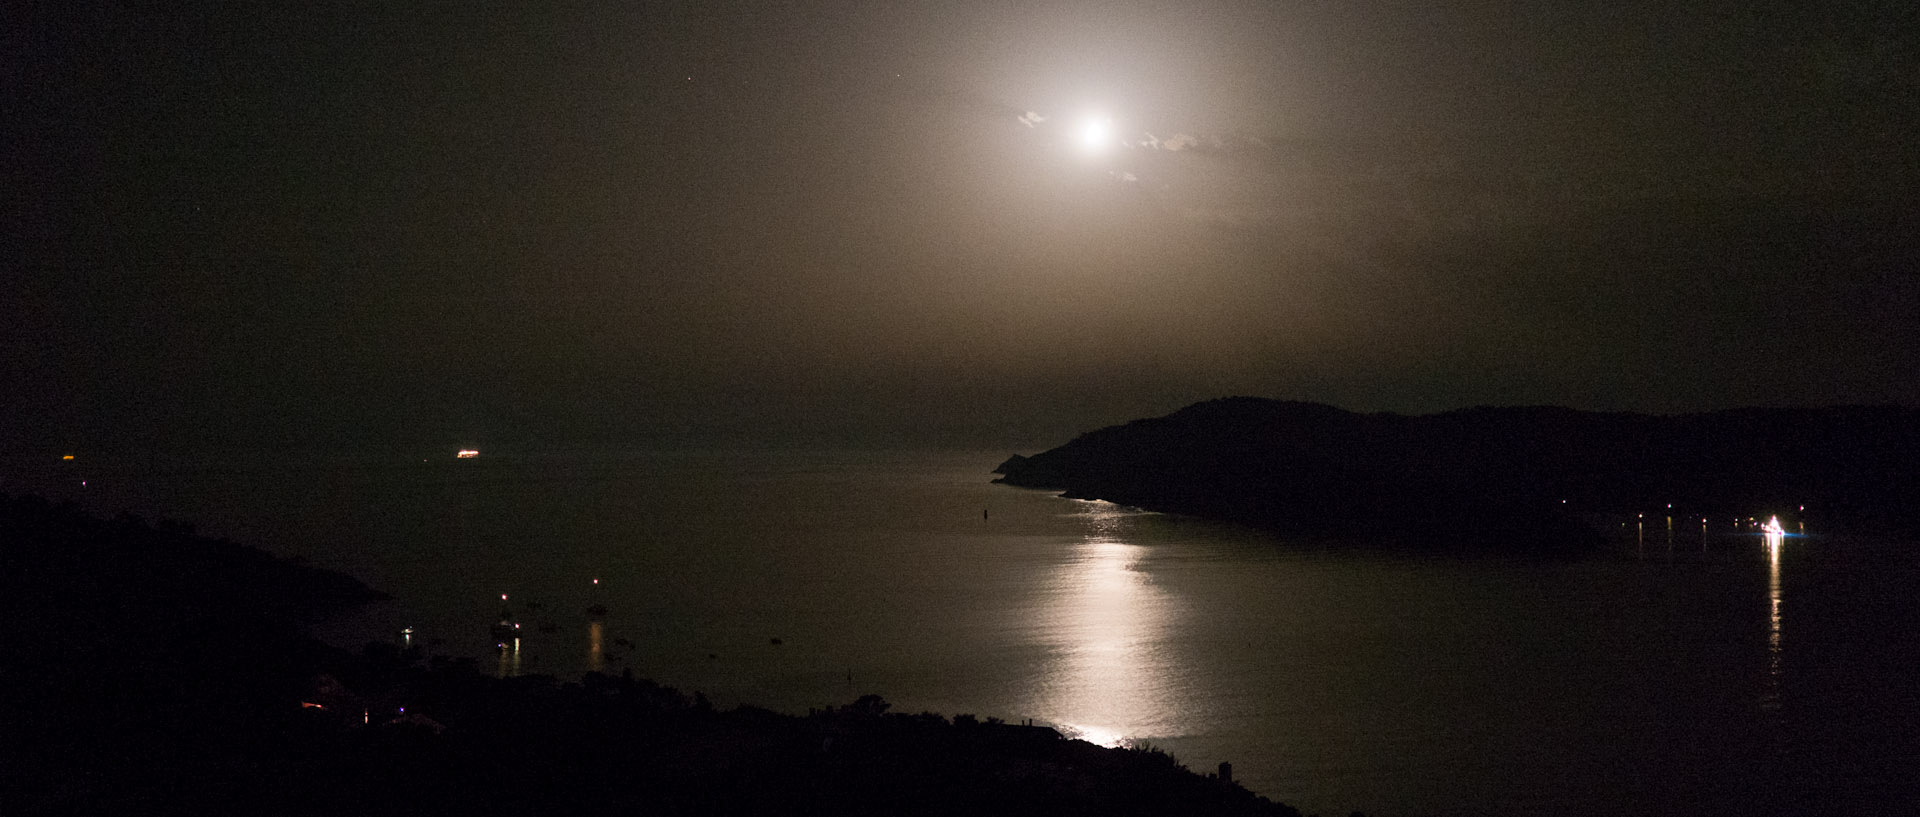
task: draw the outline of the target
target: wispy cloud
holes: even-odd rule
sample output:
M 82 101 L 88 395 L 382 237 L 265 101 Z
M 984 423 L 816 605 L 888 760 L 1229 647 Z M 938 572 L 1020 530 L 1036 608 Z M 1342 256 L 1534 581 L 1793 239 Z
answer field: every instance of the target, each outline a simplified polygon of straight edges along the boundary
M 1047 117 L 1033 111 L 1029 110 L 1017 117 L 1018 121 L 1029 128 L 1033 127 L 1038 123 L 1046 121 Z
M 1190 151 L 1198 153 L 1223 154 L 1237 154 L 1268 150 L 1273 147 L 1268 141 L 1257 137 L 1241 135 L 1199 135 L 1182 132 L 1163 139 L 1147 132 L 1138 146 L 1150 149 L 1174 152 Z
M 1187 133 L 1178 133 L 1164 140 L 1156 140 L 1156 147 L 1170 151 L 1179 151 L 1193 149 L 1201 144 L 1199 138 Z

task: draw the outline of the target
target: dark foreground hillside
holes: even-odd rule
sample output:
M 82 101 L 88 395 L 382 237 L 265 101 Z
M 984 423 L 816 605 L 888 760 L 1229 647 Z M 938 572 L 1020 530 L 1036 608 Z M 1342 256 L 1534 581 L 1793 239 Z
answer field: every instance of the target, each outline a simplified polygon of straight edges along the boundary
M 1640 513 L 1681 517 L 1789 516 L 1822 528 L 1911 533 L 1920 513 L 1920 411 L 1905 408 L 1749 409 L 1669 416 L 1585 412 L 1555 407 L 1475 408 L 1423 416 L 1356 413 L 1318 404 L 1237 397 L 1199 403 L 1172 414 L 1094 431 L 1034 457 L 1014 456 L 998 468 L 1006 484 L 1062 490 L 1066 495 L 1235 521 L 1286 532 L 1395 537 L 1421 543 L 1570 548 L 1595 540 L 1595 521 Z
M 197 537 L 181 525 L 99 520 L 35 499 L 0 499 L 0 608 L 10 637 L 0 674 L 0 813 L 13 814 L 1050 814 L 1298 815 L 1232 783 L 1192 773 L 1161 752 L 1099 748 L 1040 728 L 958 716 L 893 714 L 878 696 L 803 717 L 744 707 L 728 711 L 645 680 L 592 674 L 575 684 L 544 677 L 497 679 L 476 672 L 473 661 L 421 661 L 393 646 L 372 645 L 356 655 L 332 649 L 305 636 L 301 625 L 377 594 L 349 578 L 282 562 L 251 548 Z

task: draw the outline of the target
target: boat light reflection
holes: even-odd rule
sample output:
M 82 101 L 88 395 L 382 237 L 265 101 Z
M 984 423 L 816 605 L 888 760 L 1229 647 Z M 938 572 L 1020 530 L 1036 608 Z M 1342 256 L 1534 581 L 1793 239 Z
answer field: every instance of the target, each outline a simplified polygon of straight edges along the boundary
M 520 676 L 522 669 L 521 639 L 516 636 L 508 640 L 496 644 L 496 651 L 498 655 L 497 677 L 504 679 Z
M 1765 688 L 1761 701 L 1763 709 L 1778 710 L 1781 705 L 1782 655 L 1782 614 L 1781 607 L 1782 595 L 1780 561 L 1785 535 L 1776 517 L 1770 520 L 1764 530 L 1769 560 L 1769 610 L 1768 669 Z
M 596 620 L 589 621 L 588 632 L 589 637 L 588 662 L 588 670 L 594 672 L 601 672 L 604 668 L 604 648 L 603 644 L 604 632 L 604 622 Z

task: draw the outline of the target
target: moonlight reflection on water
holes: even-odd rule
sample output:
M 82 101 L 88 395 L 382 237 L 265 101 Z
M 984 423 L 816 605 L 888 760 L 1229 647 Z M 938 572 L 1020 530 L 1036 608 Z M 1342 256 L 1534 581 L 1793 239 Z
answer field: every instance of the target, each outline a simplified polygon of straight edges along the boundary
M 1140 563 L 1149 548 L 1127 540 L 1129 521 L 1143 513 L 1104 502 L 1087 502 L 1076 508 L 1086 527 L 1085 537 L 1059 567 L 1050 589 L 1052 604 L 1048 625 L 1063 641 L 1056 645 L 1061 658 L 1045 687 L 1049 691 L 1042 705 L 1055 714 L 1065 733 L 1100 745 L 1113 746 L 1160 735 L 1168 723 L 1179 723 L 1181 706 L 1165 645 L 1175 611 L 1172 596 L 1149 580 Z
M 432 655 L 483 657 L 479 667 L 502 675 L 627 670 L 729 706 L 745 703 L 793 713 L 880 693 L 897 709 L 1029 720 L 1103 746 L 1150 742 L 1200 769 L 1228 760 L 1249 789 L 1313 813 L 1674 814 L 1679 803 L 1722 814 L 1912 813 L 1916 709 L 1916 595 L 1920 572 L 1910 544 L 1857 542 L 1816 533 L 1754 542 L 1758 520 L 1688 519 L 1673 548 L 1637 541 L 1633 517 L 1621 521 L 1615 547 L 1577 559 L 1442 558 L 1346 545 L 1320 546 L 1188 518 L 988 484 L 979 472 L 992 453 L 795 452 L 488 459 L 486 468 L 216 466 L 188 471 L 107 471 L 74 500 L 161 517 L 207 520 L 212 532 L 355 573 L 406 602 L 337 625 L 342 647 L 413 630 L 412 642 Z M 500 604 L 540 600 L 558 629 L 533 621 L 518 652 L 493 652 Z M 1796 592 L 1791 639 L 1784 625 L 1788 579 Z

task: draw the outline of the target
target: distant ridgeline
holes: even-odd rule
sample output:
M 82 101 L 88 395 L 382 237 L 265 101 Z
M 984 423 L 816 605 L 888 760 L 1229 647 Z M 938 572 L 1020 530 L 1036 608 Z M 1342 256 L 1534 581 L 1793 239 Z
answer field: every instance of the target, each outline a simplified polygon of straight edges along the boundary
M 1065 495 L 1238 522 L 1283 532 L 1343 536 L 1381 536 L 1433 543 L 1569 547 L 1594 542 L 1601 519 L 1638 513 L 1700 517 L 1790 516 L 1810 520 L 1810 529 L 1914 533 L 1920 506 L 1920 411 L 1902 407 L 1752 408 L 1669 416 L 1586 412 L 1556 407 L 1471 408 L 1430 415 L 1362 414 L 1313 403 L 1232 397 L 1195 404 L 1170 415 L 1094 431 L 1033 457 L 1014 456 L 995 469 L 1006 485 L 1063 490 Z

